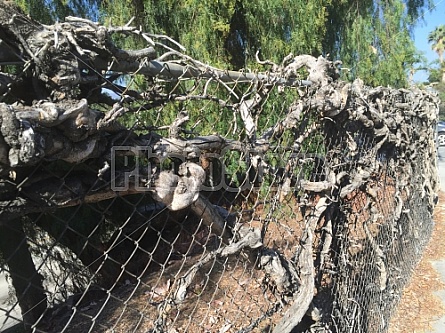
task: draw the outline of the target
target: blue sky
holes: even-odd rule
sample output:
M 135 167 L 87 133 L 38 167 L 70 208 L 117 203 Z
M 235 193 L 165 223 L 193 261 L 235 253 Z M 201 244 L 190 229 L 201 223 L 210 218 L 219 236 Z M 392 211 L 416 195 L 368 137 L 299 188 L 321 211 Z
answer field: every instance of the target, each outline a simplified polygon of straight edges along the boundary
M 420 21 L 414 31 L 415 44 L 418 50 L 422 51 L 428 60 L 428 63 L 438 59 L 437 54 L 431 50 L 431 44 L 428 43 L 428 34 L 436 27 L 441 24 L 445 24 L 445 0 L 434 0 L 435 8 L 431 11 L 425 10 L 425 14 L 423 20 Z M 427 73 L 424 71 L 419 71 L 414 77 L 415 82 L 425 82 L 428 78 Z

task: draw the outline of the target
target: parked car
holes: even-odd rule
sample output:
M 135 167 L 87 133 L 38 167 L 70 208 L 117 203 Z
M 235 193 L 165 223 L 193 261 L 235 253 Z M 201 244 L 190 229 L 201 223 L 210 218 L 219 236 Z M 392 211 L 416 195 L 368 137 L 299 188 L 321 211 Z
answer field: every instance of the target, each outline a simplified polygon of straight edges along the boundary
M 445 146 L 445 121 L 439 121 L 437 124 L 437 144 L 440 146 Z

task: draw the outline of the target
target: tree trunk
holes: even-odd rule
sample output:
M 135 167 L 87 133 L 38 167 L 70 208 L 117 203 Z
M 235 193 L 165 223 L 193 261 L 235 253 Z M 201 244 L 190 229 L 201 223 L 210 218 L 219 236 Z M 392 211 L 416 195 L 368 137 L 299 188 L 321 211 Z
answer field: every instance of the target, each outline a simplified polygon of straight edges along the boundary
M 92 275 L 100 274 L 96 282 L 104 288 L 108 288 L 110 283 L 106 284 L 101 280 L 107 281 L 111 279 L 116 279 L 120 272 L 120 266 L 114 262 L 109 260 L 103 266 L 104 256 L 104 252 L 99 250 L 99 245 L 91 241 L 87 235 L 82 235 L 81 232 L 74 227 L 64 226 L 58 225 L 57 219 L 52 218 L 49 216 L 45 216 L 40 218 L 37 224 L 60 244 L 68 248 L 73 253 L 74 253 L 84 266 L 88 268 Z M 89 221 L 82 221 L 85 223 L 97 223 L 92 219 Z M 93 235 L 89 237 L 93 240 Z
M 26 330 L 30 330 L 31 326 L 36 323 L 47 308 L 47 302 L 42 283 L 43 278 L 37 271 L 33 262 L 26 240 L 26 238 L 21 221 L 17 220 L 8 224 L 0 226 L 0 249 L 9 268 L 9 273 L 12 279 L 12 284 L 15 290 L 19 305 L 21 309 L 24 324 Z

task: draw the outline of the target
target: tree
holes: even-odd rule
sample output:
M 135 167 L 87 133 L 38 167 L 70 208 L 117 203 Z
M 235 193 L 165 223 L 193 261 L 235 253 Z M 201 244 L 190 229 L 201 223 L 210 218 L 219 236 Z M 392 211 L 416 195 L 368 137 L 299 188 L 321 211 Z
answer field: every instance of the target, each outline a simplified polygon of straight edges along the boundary
M 61 21 L 67 16 L 76 16 L 88 18 L 95 20 L 98 18 L 99 0 L 70 0 L 66 1 L 62 0 L 47 1 L 43 0 L 14 0 L 15 3 L 27 14 L 45 24 L 51 24 L 57 21 Z
M 439 116 L 441 120 L 445 120 L 445 81 L 443 81 L 444 72 L 443 68 L 435 66 L 432 64 L 429 68 L 429 74 L 428 81 L 433 89 L 438 93 L 438 96 L 440 100 L 439 111 Z M 436 62 L 437 64 L 437 59 Z
M 439 64 L 442 65 L 443 61 L 443 56 L 445 49 L 445 25 L 440 25 L 430 32 L 428 36 L 428 42 L 432 44 L 431 46 L 434 51 L 438 54 L 439 60 Z
M 411 1 L 393 0 L 384 2 L 370 1 L 331 0 L 300 2 L 292 2 L 280 0 L 268 1 L 259 1 L 229 0 L 206 3 L 199 1 L 164 1 L 160 3 L 154 0 L 134 1 L 137 5 L 130 6 L 122 0 L 109 0 L 102 3 L 104 21 L 125 24 L 132 16 L 150 31 L 162 31 L 182 43 L 191 54 L 214 65 L 235 69 L 256 67 L 255 55 L 258 51 L 260 58 L 278 61 L 290 53 L 305 53 L 315 55 L 328 54 L 335 59 L 342 59 L 344 66 L 350 70 L 345 77 L 352 79 L 361 77 L 366 83 L 397 86 L 407 86 L 408 68 L 412 68 L 416 62 L 415 49 L 410 33 L 423 8 L 429 1 Z M 139 13 L 152 13 L 142 18 Z
M 429 0 L 392 0 L 388 1 L 330 0 L 311 0 L 304 2 L 279 0 L 265 1 L 227 0 L 206 2 L 195 0 L 164 1 L 150 0 L 86 0 L 57 1 L 49 3 L 41 0 L 24 1 L 16 0 L 27 13 L 45 23 L 73 14 L 94 19 L 98 18 L 107 24 L 124 25 L 134 18 L 133 24 L 153 33 L 166 34 L 185 46 L 190 55 L 212 65 L 234 69 L 257 69 L 256 55 L 258 51 L 260 59 L 279 61 L 290 53 L 319 55 L 324 54 L 343 61 L 343 67 L 348 68 L 344 78 L 352 79 L 360 77 L 368 84 L 403 86 L 408 84 L 408 68 L 412 68 L 415 62 L 415 50 L 411 35 L 411 31 Z M 128 38 L 119 40 L 119 46 L 131 48 L 142 47 L 135 39 Z
M 340 0 L 333 2 L 328 11 L 327 32 L 324 42 L 324 51 L 331 54 L 335 58 L 341 59 L 343 66 L 349 70 L 343 75 L 350 80 L 360 77 L 369 85 L 389 85 L 397 87 L 405 86 L 409 83 L 407 79 L 409 75 L 408 70 L 413 67 L 417 60 L 416 52 L 411 35 L 411 30 L 414 26 L 423 8 L 430 1 L 404 1 L 400 0 L 382 1 L 350 1 Z
M 266 1 L 227 0 L 205 2 L 197 0 L 162 1 L 150 0 L 137 0 L 130 2 L 119 0 L 107 0 L 102 3 L 103 13 L 103 21 L 115 24 L 126 24 L 133 15 L 136 22 L 141 23 L 146 30 L 158 33 L 165 33 L 185 46 L 191 56 L 197 57 L 213 65 L 221 65 L 231 69 L 249 68 L 256 65 L 255 54 L 259 52 L 261 58 L 277 61 L 292 52 L 296 54 L 303 52 L 318 55 L 322 54 L 322 40 L 325 32 L 326 6 L 331 0 L 303 2 L 292 2 L 280 0 Z M 142 18 L 141 13 L 150 13 Z M 139 8 L 137 12 L 134 8 Z
M 434 30 L 428 34 L 428 42 L 432 44 L 432 49 L 438 54 L 439 60 L 439 72 L 441 72 L 440 79 L 442 83 L 445 83 L 445 66 L 444 62 L 443 55 L 445 51 L 445 25 L 441 25 L 437 27 Z

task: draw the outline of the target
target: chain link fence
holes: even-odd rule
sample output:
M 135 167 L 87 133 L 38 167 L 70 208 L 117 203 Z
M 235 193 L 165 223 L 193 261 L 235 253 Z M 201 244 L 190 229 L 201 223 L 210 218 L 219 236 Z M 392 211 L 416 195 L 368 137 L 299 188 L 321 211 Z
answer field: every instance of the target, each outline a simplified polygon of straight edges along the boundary
M 105 27 L 83 19 L 71 18 L 52 26 L 42 26 L 5 3 L 0 11 L 2 31 L 0 87 L 1 96 L 0 113 L 0 246 L 1 278 L 0 319 L 0 331 L 25 332 L 385 332 L 406 283 L 430 236 L 437 188 L 435 132 L 438 99 L 426 91 L 364 86 L 360 79 L 350 83 L 339 80 L 338 63 L 310 56 L 288 56 L 281 65 L 258 60 L 259 70 L 232 72 L 206 65 L 186 55 L 179 44 L 167 37 L 144 33 L 132 27 Z M 133 36 L 152 46 L 131 52 L 120 48 L 118 42 Z

